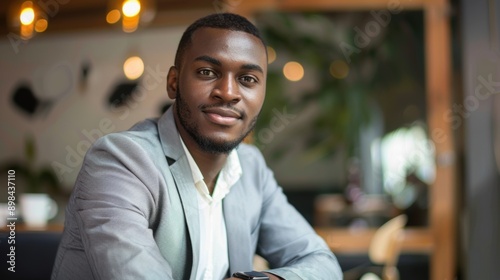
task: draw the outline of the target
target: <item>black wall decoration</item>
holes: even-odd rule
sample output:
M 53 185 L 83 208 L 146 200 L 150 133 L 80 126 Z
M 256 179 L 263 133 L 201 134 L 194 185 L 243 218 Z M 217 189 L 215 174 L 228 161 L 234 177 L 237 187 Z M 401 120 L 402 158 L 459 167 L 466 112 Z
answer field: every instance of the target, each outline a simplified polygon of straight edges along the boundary
M 28 83 L 20 83 L 14 91 L 12 97 L 12 101 L 16 108 L 29 115 L 29 116 L 33 116 L 39 108 L 41 103 L 39 99 L 35 95 L 31 87 Z
M 111 93 L 108 99 L 108 105 L 111 106 L 119 107 L 125 105 L 130 99 L 133 95 L 139 83 L 138 81 L 124 81 L 126 82 L 121 82 L 117 84 Z

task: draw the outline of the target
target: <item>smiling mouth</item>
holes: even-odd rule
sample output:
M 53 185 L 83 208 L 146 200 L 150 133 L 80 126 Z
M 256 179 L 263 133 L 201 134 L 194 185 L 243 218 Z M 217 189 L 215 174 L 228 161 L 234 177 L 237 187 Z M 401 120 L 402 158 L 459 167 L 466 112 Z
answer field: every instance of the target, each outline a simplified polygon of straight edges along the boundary
M 229 108 L 221 107 L 212 107 L 204 109 L 201 111 L 206 114 L 207 118 L 213 123 L 219 125 L 226 126 L 230 126 L 235 124 L 240 120 L 242 119 L 242 114 L 235 110 Z

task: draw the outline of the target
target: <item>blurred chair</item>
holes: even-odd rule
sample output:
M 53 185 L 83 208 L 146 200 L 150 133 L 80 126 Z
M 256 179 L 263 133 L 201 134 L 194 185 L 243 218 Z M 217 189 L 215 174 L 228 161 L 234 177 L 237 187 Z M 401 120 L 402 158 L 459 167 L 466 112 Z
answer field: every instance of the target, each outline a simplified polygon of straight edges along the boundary
M 344 280 L 349 280 L 370 279 L 374 279 L 374 275 L 376 275 L 383 280 L 399 280 L 399 273 L 396 266 L 399 258 L 401 245 L 404 235 L 404 227 L 407 221 L 407 217 L 403 214 L 393 218 L 377 229 L 370 243 L 369 252 L 370 264 L 366 265 L 362 265 L 351 269 L 344 272 Z
M 17 231 L 15 234 L 15 244 L 8 244 L 10 234 L 7 232 L 0 232 L 0 260 L 1 266 L 0 275 L 0 279 L 21 280 L 49 280 L 51 276 L 52 267 L 54 263 L 59 243 L 62 237 L 62 232 L 38 231 Z M 14 273 L 7 270 L 10 265 L 8 262 L 10 257 L 6 256 L 10 251 L 10 246 L 15 246 L 15 271 Z

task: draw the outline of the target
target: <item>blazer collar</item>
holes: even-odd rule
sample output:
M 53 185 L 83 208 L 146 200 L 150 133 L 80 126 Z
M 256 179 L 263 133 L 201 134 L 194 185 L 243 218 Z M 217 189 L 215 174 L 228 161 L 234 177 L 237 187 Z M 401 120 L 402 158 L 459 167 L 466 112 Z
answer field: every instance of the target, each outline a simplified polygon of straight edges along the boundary
M 166 156 L 176 162 L 184 153 L 181 142 L 180 143 L 179 133 L 176 126 L 173 113 L 173 104 L 160 118 L 158 121 L 158 129 L 161 143 L 163 151 Z M 169 161 L 169 165 L 171 164 Z

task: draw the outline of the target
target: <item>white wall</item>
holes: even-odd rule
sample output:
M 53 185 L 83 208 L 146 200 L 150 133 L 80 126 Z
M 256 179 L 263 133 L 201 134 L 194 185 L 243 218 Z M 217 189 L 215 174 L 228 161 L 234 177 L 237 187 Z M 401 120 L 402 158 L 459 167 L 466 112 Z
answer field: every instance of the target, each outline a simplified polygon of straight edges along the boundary
M 37 35 L 26 43 L 16 46 L 6 37 L 0 39 L 0 163 L 13 158 L 23 159 L 25 136 L 31 134 L 35 136 L 38 149 L 37 164 L 49 164 L 64 167 L 58 174 L 67 188 L 71 188 L 80 168 L 82 156 L 94 138 L 85 136 L 86 131 L 97 136 L 101 132 L 105 133 L 127 129 L 136 122 L 149 117 L 159 116 L 160 106 L 169 100 L 165 88 L 166 73 L 172 64 L 178 42 L 185 27 L 172 27 L 168 28 L 143 30 L 128 35 L 118 30 L 71 34 Z M 133 102 L 122 108 L 111 110 L 106 104 L 109 95 L 117 82 L 125 79 L 122 69 L 123 62 L 131 54 L 137 54 L 142 57 L 146 70 L 141 80 L 144 86 Z M 67 94 L 61 97 L 47 113 L 32 117 L 16 108 L 11 101 L 13 91 L 21 81 L 28 81 L 36 95 L 43 99 L 67 90 Z M 86 86 L 82 88 L 79 82 L 80 67 L 85 60 L 91 61 L 91 69 Z

